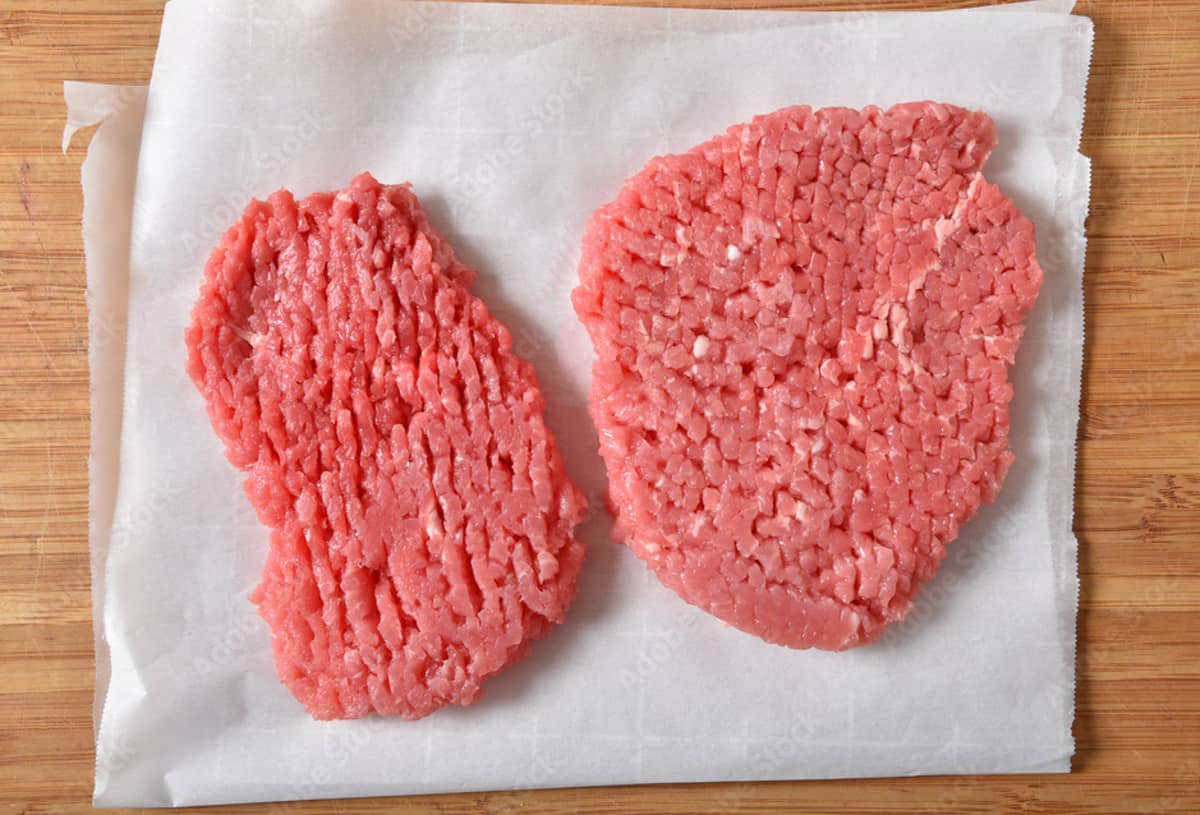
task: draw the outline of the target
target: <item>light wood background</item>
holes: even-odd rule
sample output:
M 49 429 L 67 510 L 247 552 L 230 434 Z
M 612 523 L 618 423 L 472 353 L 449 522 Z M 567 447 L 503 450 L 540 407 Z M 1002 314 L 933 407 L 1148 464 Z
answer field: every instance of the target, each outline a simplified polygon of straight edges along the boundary
M 963 777 L 865 781 L 632 787 L 291 804 L 272 811 L 303 813 L 563 813 L 847 811 L 878 813 L 945 812 L 1200 812 L 1200 400 L 1200 0 L 1085 2 L 1077 10 L 1095 19 L 1097 33 L 1083 149 L 1094 160 L 1086 286 L 1087 340 L 1076 507 L 1082 581 L 1076 771 L 1068 776 Z M 90 810 L 93 751 L 91 716 L 93 673 L 86 526 L 88 387 L 79 179 L 84 137 L 64 157 L 58 147 L 64 116 L 60 79 L 142 84 L 149 79 L 163 0 L 0 0 L 0 813 L 77 813 Z M 891 7 L 955 7 L 966 2 L 898 2 Z M 819 8 L 864 8 L 878 3 L 807 4 Z

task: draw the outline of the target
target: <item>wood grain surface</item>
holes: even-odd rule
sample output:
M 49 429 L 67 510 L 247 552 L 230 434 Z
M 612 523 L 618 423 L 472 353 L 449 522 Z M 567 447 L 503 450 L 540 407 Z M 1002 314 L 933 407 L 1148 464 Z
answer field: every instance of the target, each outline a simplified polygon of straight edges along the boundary
M 1086 282 L 1087 338 L 1076 511 L 1082 581 L 1075 770 L 1070 776 L 957 777 L 866 781 L 662 786 L 477 794 L 291 804 L 271 810 L 292 813 L 442 813 L 827 812 L 1200 812 L 1200 416 L 1200 0 L 1081 2 L 1077 12 L 1093 17 L 1097 31 L 1083 149 L 1094 161 Z M 86 529 L 88 390 L 79 172 L 86 139 L 80 137 L 65 157 L 58 148 L 64 116 L 60 79 L 144 84 L 150 75 L 163 0 L 0 0 L 0 814 L 89 812 L 93 755 L 91 716 L 93 670 Z M 955 7 L 966 2 L 899 2 L 889 7 Z M 868 8 L 878 3 L 807 4 L 811 8 Z

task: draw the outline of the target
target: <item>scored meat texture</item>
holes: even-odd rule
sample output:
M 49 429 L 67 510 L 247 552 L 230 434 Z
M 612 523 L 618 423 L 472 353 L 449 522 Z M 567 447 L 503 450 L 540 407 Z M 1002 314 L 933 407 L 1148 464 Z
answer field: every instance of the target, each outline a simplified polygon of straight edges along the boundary
M 944 104 L 917 101 L 884 110 L 792 107 L 738 125 L 685 153 L 655 158 L 594 215 L 586 231 L 574 303 L 596 350 L 590 403 L 608 473 L 616 534 L 683 598 L 738 628 L 783 646 L 842 649 L 872 641 L 908 612 L 922 582 L 933 576 L 949 544 L 982 504 L 995 499 L 1010 464 L 1008 371 L 1042 280 L 1031 221 L 979 172 L 996 141 L 989 116 Z
M 316 194 L 297 202 L 287 190 L 250 204 L 210 256 L 187 336 L 188 367 L 231 462 L 246 473 L 246 491 L 262 523 L 271 528 L 265 569 L 253 599 L 270 627 L 279 677 L 317 719 L 350 718 L 376 713 L 417 719 L 447 704 L 470 704 L 484 679 L 524 655 L 529 644 L 564 619 L 585 550 L 572 533 L 586 510 L 582 495 L 567 475 L 556 443 L 543 420 L 543 399 L 530 364 L 513 354 L 510 334 L 467 289 L 475 275 L 432 228 L 413 193 L 405 186 L 383 186 L 364 173 L 342 192 Z

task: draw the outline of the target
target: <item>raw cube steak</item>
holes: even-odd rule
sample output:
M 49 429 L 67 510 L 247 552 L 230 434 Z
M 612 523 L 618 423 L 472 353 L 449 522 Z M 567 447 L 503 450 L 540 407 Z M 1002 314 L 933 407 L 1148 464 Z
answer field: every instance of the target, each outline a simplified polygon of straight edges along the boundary
M 922 582 L 932 576 L 962 524 L 996 496 L 1011 462 L 1008 407 L 1014 393 L 1006 375 L 1042 281 L 1031 222 L 979 172 L 996 140 L 988 115 L 922 101 L 879 110 L 789 108 L 757 118 L 682 154 L 655 158 L 594 215 L 585 234 L 575 305 L 596 350 L 590 404 L 608 471 L 617 534 L 681 597 L 744 631 L 785 646 L 841 649 L 869 642 L 907 613 Z
M 364 174 L 342 192 L 312 195 L 298 203 L 286 190 L 250 204 L 211 255 L 188 333 L 189 369 L 232 463 L 247 473 L 246 492 L 271 536 L 266 567 L 253 598 L 271 629 L 278 676 L 317 719 L 360 717 L 371 712 L 417 719 L 446 704 L 470 704 L 484 679 L 522 656 L 530 643 L 564 618 L 584 552 L 572 533 L 584 512 L 583 496 L 569 478 L 542 415 L 543 400 L 530 365 L 512 352 L 510 334 L 467 289 L 474 276 L 430 225 L 415 196 L 404 186 L 384 186 Z

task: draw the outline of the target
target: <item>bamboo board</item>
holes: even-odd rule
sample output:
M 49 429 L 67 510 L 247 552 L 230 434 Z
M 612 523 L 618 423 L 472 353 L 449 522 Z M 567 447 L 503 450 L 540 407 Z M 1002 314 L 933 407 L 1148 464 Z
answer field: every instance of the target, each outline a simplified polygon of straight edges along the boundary
M 1068 776 L 959 777 L 836 782 L 654 786 L 325 802 L 280 806 L 279 812 L 379 814 L 434 811 L 456 815 L 491 813 L 778 812 L 1199 812 L 1200 804 L 1200 558 L 1200 108 L 1200 0 L 1084 2 L 1077 9 L 1095 20 L 1097 32 L 1083 149 L 1094 160 L 1086 283 L 1087 331 L 1076 524 L 1081 546 L 1081 599 L 1076 771 Z M 0 0 L 0 478 L 0 814 L 90 812 L 93 751 L 90 715 L 93 675 L 86 528 L 88 388 L 79 177 L 83 138 L 64 157 L 58 147 L 64 116 L 60 79 L 142 83 L 149 79 L 163 0 Z M 905 2 L 888 7 L 955 7 L 968 2 Z M 807 3 L 816 8 L 869 8 L 879 3 Z

